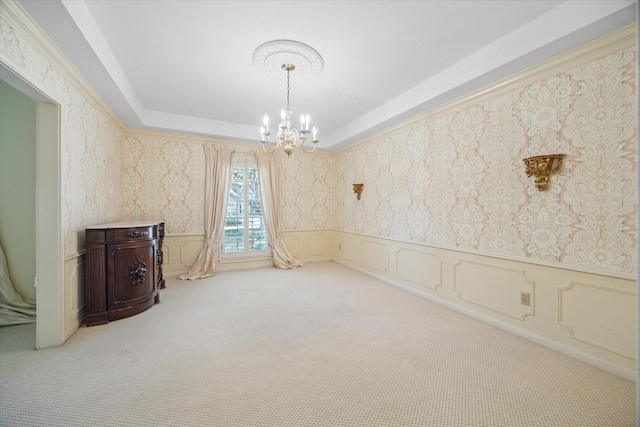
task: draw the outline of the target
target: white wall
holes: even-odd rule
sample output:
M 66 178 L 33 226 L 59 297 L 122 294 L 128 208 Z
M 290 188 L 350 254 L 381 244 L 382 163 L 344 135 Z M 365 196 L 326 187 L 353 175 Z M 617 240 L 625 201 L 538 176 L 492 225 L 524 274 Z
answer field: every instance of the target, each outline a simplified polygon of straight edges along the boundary
M 0 81 L 0 242 L 7 258 L 11 279 L 15 289 L 23 298 L 36 301 L 36 292 L 34 285 L 34 278 L 36 274 L 36 102 L 27 97 L 3 81 Z

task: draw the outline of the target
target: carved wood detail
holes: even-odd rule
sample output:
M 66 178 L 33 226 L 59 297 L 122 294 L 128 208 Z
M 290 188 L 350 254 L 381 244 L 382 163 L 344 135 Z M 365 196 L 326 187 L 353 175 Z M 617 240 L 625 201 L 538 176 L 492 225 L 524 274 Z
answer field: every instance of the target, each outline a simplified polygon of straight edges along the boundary
M 145 282 L 147 270 L 147 266 L 145 262 L 139 259 L 130 265 L 129 272 L 129 278 L 132 286 L 138 286 Z
M 147 231 L 130 231 L 125 234 L 129 237 L 131 237 L 136 238 L 145 236 L 145 237 L 149 235 L 149 232 Z

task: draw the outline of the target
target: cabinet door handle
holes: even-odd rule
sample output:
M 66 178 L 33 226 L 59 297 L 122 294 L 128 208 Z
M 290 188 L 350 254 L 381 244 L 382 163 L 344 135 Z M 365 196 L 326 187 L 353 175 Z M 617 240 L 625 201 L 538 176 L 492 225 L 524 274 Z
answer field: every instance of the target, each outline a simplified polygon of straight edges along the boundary
M 130 231 L 125 234 L 129 237 L 138 238 L 136 237 L 148 236 L 150 232 L 146 231 Z

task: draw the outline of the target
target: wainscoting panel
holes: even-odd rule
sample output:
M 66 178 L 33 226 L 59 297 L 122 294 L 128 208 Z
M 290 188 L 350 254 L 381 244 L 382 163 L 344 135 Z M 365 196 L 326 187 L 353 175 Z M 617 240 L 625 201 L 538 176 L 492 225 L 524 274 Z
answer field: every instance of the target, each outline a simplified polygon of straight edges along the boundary
M 512 317 L 518 319 L 523 320 L 525 316 L 533 314 L 534 282 L 528 279 L 524 271 L 516 269 L 506 268 L 502 266 L 488 263 L 480 263 L 461 259 L 454 267 L 454 275 L 453 288 L 461 299 Z M 521 304 L 521 293 L 528 294 L 529 306 Z
M 66 259 L 64 265 L 64 332 L 65 340 L 69 338 L 80 326 L 84 322 L 85 312 L 85 255 L 82 253 Z
M 188 271 L 190 267 L 194 264 L 203 246 L 205 240 L 204 235 L 166 235 L 163 244 L 163 274 L 167 277 L 174 277 Z
M 567 329 L 571 338 L 600 347 L 632 359 L 636 358 L 637 341 L 635 312 L 636 298 L 634 293 L 594 284 L 571 281 L 567 286 L 558 289 L 558 323 Z
M 356 260 L 356 251 L 357 253 L 356 244 L 354 238 L 340 234 L 336 235 L 336 256 L 342 259 L 353 262 Z
M 329 244 L 330 242 L 325 233 L 314 233 L 309 235 L 307 242 L 307 253 L 312 257 L 327 257 L 327 252 L 330 246 Z
M 302 244 L 300 240 L 300 236 L 296 235 L 287 235 L 282 238 L 285 245 L 294 258 L 298 256 L 302 251 Z
M 436 252 L 428 252 L 404 248 L 400 248 L 396 253 L 396 264 L 399 278 L 412 284 L 435 290 L 442 285 L 442 261 L 438 260 Z
M 376 241 L 365 240 L 360 243 L 360 258 L 362 265 L 380 272 L 385 273 L 389 270 L 389 250 L 386 244 L 374 242 Z
M 190 236 L 180 242 L 179 248 L 179 263 L 187 270 L 194 264 L 198 256 L 202 250 L 204 245 L 205 240 L 205 236 Z
M 292 256 L 302 262 L 329 260 L 333 258 L 333 232 L 328 230 L 313 230 L 309 231 L 289 231 L 283 232 L 283 240 Z M 163 273 L 168 277 L 174 277 L 188 271 L 195 262 L 204 244 L 205 239 L 204 235 L 167 235 L 164 240 L 163 249 L 164 254 Z M 218 260 L 217 269 L 222 271 L 251 268 L 267 267 L 273 265 L 270 259 L 260 259 L 248 261 L 226 260 L 222 261 Z
M 499 257 L 472 251 L 462 251 L 339 231 L 335 233 L 336 249 L 333 260 L 400 288 L 485 322 L 632 380 L 636 374 L 636 281 L 628 278 L 555 265 Z
M 173 250 L 171 241 L 167 241 L 166 236 L 163 242 L 163 266 L 171 265 L 173 262 L 173 256 L 175 251 Z
M 166 235 L 163 244 L 163 254 L 164 258 L 163 269 L 163 273 L 168 277 L 173 277 L 188 271 L 195 262 L 203 247 L 205 239 L 204 235 Z
M 287 248 L 294 258 L 302 262 L 309 262 L 325 260 L 330 260 L 333 255 L 332 246 L 333 232 L 329 230 L 303 230 L 299 231 L 287 231 L 283 232 L 283 239 Z

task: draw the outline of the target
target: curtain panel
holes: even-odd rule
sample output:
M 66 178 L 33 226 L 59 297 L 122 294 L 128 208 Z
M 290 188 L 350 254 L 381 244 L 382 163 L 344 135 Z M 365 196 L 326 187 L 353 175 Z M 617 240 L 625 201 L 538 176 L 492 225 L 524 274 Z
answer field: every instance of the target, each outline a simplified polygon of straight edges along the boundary
M 193 280 L 212 276 L 215 271 L 215 262 L 218 258 L 220 246 L 224 228 L 227 199 L 230 190 L 231 174 L 231 161 L 234 151 L 232 147 L 224 145 L 204 145 L 206 163 L 205 200 L 205 244 L 196 261 L 189 271 L 178 278 L 182 280 Z
M 294 269 L 302 266 L 303 264 L 295 259 L 289 252 L 282 240 L 281 199 L 281 193 L 280 178 L 282 153 L 278 151 L 270 154 L 260 151 L 254 151 L 257 160 L 259 180 L 263 210 L 263 215 L 268 236 L 272 249 L 273 262 L 276 267 L 282 269 Z

